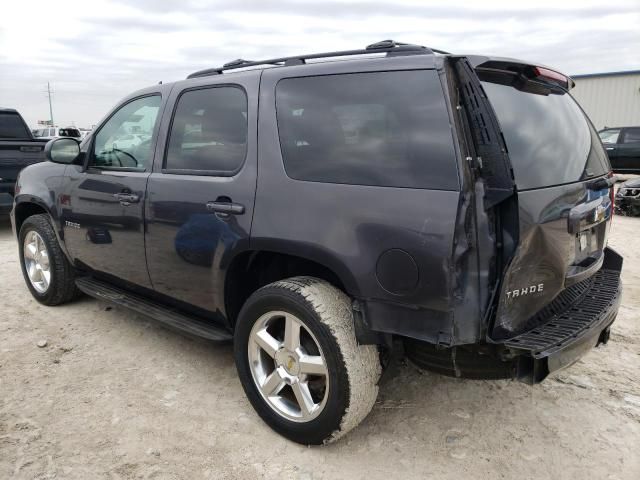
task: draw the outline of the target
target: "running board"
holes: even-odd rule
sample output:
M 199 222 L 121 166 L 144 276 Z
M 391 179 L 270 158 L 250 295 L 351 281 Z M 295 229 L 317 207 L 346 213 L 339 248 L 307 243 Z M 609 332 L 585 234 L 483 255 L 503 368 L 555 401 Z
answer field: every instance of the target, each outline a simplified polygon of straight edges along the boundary
M 76 285 L 83 292 L 90 296 L 121 306 L 147 317 L 160 322 L 165 326 L 185 334 L 215 342 L 230 342 L 233 338 L 232 334 L 223 328 L 195 317 L 190 316 L 169 307 L 156 303 L 141 296 L 131 293 L 90 277 L 76 278 Z

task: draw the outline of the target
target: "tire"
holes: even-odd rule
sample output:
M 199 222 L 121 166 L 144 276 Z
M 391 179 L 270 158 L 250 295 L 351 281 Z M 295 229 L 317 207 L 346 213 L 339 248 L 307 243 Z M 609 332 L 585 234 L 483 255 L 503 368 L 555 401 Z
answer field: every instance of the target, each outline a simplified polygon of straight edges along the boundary
M 75 271 L 60 248 L 56 235 L 47 215 L 39 214 L 28 217 L 21 226 L 19 234 L 19 255 L 22 272 L 26 283 L 33 297 L 42 304 L 51 306 L 63 304 L 73 299 L 78 293 L 75 283 Z M 30 279 L 25 258 L 25 245 L 35 245 L 30 240 L 36 240 L 41 247 L 45 249 L 47 255 L 40 255 L 40 264 L 48 265 L 49 281 L 35 282 Z M 45 279 L 44 272 L 39 278 Z M 41 272 L 46 271 L 41 268 Z
M 242 385 L 249 400 L 260 417 L 274 430 L 292 441 L 303 444 L 321 444 L 335 441 L 359 424 L 371 410 L 376 400 L 381 367 L 377 347 L 373 345 L 357 345 L 350 300 L 347 295 L 327 282 L 311 277 L 296 277 L 275 282 L 259 289 L 250 296 L 241 309 L 236 327 L 234 342 L 235 361 Z M 298 348 L 287 348 L 297 344 L 287 339 L 289 324 L 301 323 Z M 274 377 L 285 382 L 276 387 L 273 394 L 265 395 L 267 380 Z M 265 333 L 278 343 L 269 342 L 270 355 L 255 338 Z M 317 370 L 325 372 L 317 376 L 303 372 L 314 371 L 319 367 L 309 368 L 312 363 L 305 355 L 309 355 L 324 365 Z M 313 408 L 303 409 L 299 401 L 302 389 L 309 394 L 303 397 L 313 402 Z

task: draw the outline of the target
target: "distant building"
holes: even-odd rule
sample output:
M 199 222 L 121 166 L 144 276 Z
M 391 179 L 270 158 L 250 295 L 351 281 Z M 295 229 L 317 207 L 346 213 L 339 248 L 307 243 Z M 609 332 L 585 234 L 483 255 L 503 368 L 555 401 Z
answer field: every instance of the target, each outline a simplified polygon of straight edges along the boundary
M 597 128 L 627 126 L 640 126 L 640 70 L 628 71 L 589 74 L 572 76 L 576 84 L 575 88 L 570 91 L 587 113 Z

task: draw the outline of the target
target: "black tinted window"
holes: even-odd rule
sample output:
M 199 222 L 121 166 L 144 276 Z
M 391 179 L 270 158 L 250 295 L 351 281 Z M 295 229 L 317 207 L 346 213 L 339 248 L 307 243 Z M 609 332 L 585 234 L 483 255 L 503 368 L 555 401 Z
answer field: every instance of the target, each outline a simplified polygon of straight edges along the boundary
M 247 100 L 244 91 L 236 87 L 215 87 L 188 91 L 181 95 L 174 115 L 167 152 L 165 168 L 171 170 L 206 171 L 224 175 L 236 172 L 241 166 L 244 160 L 247 146 Z
M 23 123 L 20 119 L 19 115 L 15 113 L 0 113 L 0 138 L 11 139 L 21 139 L 30 138 L 28 131 Z
M 349 74 L 285 79 L 279 82 L 276 89 L 277 118 L 282 152 L 286 172 L 291 178 L 320 182 L 454 190 L 458 188 L 457 170 L 448 116 L 439 79 L 433 70 Z
M 608 172 L 608 163 L 599 138 L 572 97 L 568 93 L 537 94 L 520 91 L 513 87 L 491 83 L 483 82 L 483 86 L 498 118 L 505 140 L 514 172 L 515 180 L 519 189 L 528 189 L 574 182 L 590 176 L 599 175 Z
M 624 135 L 623 142 L 621 142 L 625 144 L 632 143 L 640 143 L 640 128 L 628 128 L 624 130 Z

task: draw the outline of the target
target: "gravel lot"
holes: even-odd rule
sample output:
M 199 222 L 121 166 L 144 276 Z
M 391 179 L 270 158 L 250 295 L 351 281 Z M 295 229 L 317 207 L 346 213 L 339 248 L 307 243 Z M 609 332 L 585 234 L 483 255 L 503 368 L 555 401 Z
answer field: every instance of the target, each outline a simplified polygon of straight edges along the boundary
M 45 308 L 33 300 L 24 285 L 8 220 L 0 220 L 0 479 L 18 478 L 109 479 L 287 478 L 312 479 L 503 478 L 640 479 L 640 239 L 640 218 L 615 217 L 610 244 L 625 256 L 623 305 L 613 329 L 610 343 L 589 353 L 580 362 L 535 387 L 507 381 L 464 381 L 421 372 L 399 358 L 383 381 L 377 405 L 362 425 L 341 441 L 328 447 L 306 448 L 282 439 L 262 423 L 246 400 L 237 379 L 230 346 L 217 347 L 190 340 L 135 315 L 88 298 L 61 307 Z

